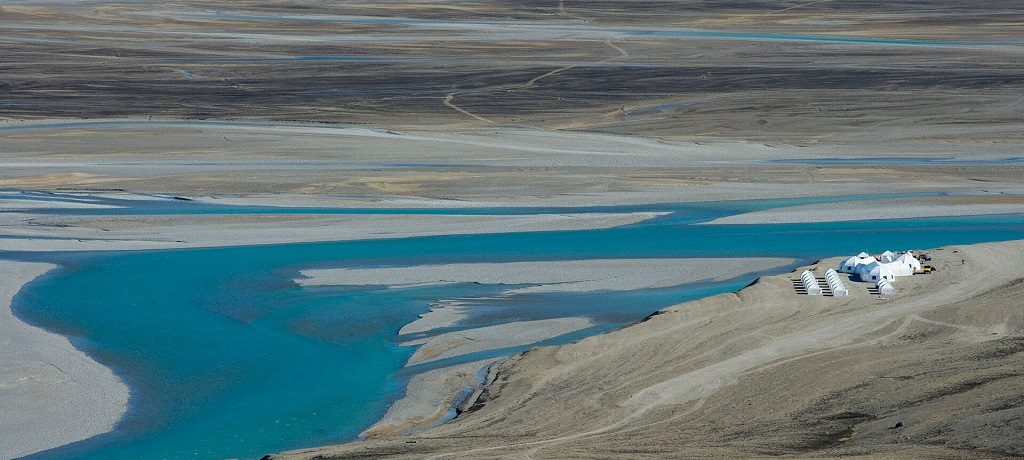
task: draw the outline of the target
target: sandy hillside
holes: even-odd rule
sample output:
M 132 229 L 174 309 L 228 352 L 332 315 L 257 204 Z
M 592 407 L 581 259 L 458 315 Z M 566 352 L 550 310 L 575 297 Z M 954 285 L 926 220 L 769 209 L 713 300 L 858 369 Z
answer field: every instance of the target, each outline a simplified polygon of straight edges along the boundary
M 896 297 L 885 301 L 868 293 L 866 284 L 852 283 L 848 298 L 797 296 L 791 286 L 792 274 L 768 277 L 736 294 L 726 294 L 671 307 L 637 325 L 570 345 L 537 349 L 515 357 L 491 370 L 491 383 L 470 410 L 448 424 L 412 435 L 281 454 L 272 458 L 591 458 L 744 457 L 786 455 L 813 457 L 847 456 L 921 458 L 1019 457 L 1023 455 L 1024 315 L 1020 300 L 1024 290 L 1024 271 L 1015 259 L 1024 251 L 1024 241 L 930 250 L 938 273 L 898 279 Z

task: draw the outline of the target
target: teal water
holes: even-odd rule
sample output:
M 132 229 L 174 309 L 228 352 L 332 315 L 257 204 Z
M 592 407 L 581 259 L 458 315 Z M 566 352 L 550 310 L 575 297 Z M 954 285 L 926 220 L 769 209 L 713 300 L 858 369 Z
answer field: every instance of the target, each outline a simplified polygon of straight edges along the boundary
M 220 11 L 179 14 L 182 18 L 250 21 L 334 23 L 376 25 L 385 25 L 447 29 L 454 27 L 461 28 L 476 26 L 478 30 L 518 30 L 525 33 L 533 31 L 554 30 L 580 35 L 598 34 L 603 39 L 609 34 L 631 37 L 648 37 L 684 39 L 759 41 L 794 42 L 816 42 L 889 46 L 922 46 L 945 47 L 984 46 L 1020 44 L 1017 40 L 999 41 L 995 40 L 977 41 L 950 41 L 882 38 L 872 37 L 852 37 L 829 35 L 788 34 L 739 31 L 705 30 L 673 27 L 653 27 L 639 28 L 606 26 L 601 27 L 545 23 L 539 22 L 476 19 L 463 20 L 343 15 L 278 15 L 244 14 Z
M 1024 215 L 781 225 L 691 225 L 698 218 L 683 212 L 676 216 L 606 230 L 446 236 L 388 240 L 122 253 L 35 255 L 61 264 L 63 268 L 32 282 L 15 298 L 15 311 L 22 319 L 71 337 L 74 344 L 123 377 L 133 389 L 130 413 L 114 433 L 33 456 L 48 459 L 114 459 L 255 458 L 270 452 L 347 440 L 375 421 L 402 392 L 409 374 L 428 368 L 400 369 L 414 348 L 398 346 L 397 331 L 438 299 L 466 298 L 478 305 L 478 314 L 459 327 L 538 318 L 583 315 L 596 319 L 597 328 L 547 341 L 559 343 L 627 324 L 672 303 L 738 289 L 755 278 L 755 273 L 726 281 L 638 291 L 579 294 L 562 293 L 492 298 L 502 287 L 471 284 L 407 289 L 325 287 L 301 288 L 290 282 L 299 269 L 318 266 L 369 266 L 441 263 L 605 258 L 783 256 L 805 260 L 866 250 L 918 248 L 1024 238 Z M 459 362 L 459 358 L 432 364 L 438 366 Z M 517 350 L 489 351 L 490 357 Z M 486 353 L 460 358 L 465 361 L 478 359 Z M 0 256 L 26 258 L 17 253 Z

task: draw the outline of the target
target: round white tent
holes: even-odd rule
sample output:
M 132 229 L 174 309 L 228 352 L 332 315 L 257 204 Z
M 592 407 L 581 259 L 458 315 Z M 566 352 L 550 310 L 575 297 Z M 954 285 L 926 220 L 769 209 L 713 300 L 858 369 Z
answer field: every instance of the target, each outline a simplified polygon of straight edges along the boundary
M 892 269 L 885 264 L 878 264 L 876 263 L 865 267 L 865 269 L 860 274 L 862 281 L 867 281 L 876 282 L 880 280 L 894 281 L 896 276 Z
M 863 251 L 859 254 L 849 258 L 841 264 L 838 271 L 853 274 L 859 273 L 859 267 L 869 264 L 878 262 L 872 257 Z
M 805 288 L 808 295 L 821 295 L 822 292 L 820 287 L 815 276 L 809 270 L 805 270 L 801 275 L 801 281 Z
M 897 276 L 910 276 L 921 269 L 921 262 L 913 256 L 913 254 L 908 252 L 901 255 L 890 264 L 887 264 Z
M 856 256 L 851 256 L 851 257 L 842 262 L 839 267 L 838 271 L 845 273 L 854 273 L 856 270 L 858 260 Z
M 888 280 L 882 279 L 878 281 L 877 285 L 879 293 L 883 295 L 890 296 L 895 294 L 895 290 L 892 284 Z
M 829 269 L 826 273 L 826 280 L 832 292 L 834 297 L 844 297 L 848 295 L 848 291 L 835 270 Z

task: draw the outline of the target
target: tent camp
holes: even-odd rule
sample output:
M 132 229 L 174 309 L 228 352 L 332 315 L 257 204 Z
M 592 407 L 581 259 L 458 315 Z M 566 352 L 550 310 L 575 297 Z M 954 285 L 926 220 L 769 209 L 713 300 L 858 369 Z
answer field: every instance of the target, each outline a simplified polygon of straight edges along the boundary
M 847 259 L 840 266 L 839 271 L 858 275 L 862 281 L 873 282 L 883 279 L 894 281 L 896 276 L 910 276 L 919 271 L 922 266 L 919 260 L 909 251 L 898 255 L 890 251 L 886 251 L 877 259 L 863 252 Z
M 871 264 L 859 266 L 858 274 L 861 280 L 864 281 L 876 282 L 880 280 L 894 281 L 896 276 L 889 264 L 883 264 L 876 262 L 871 263 Z
M 875 259 L 866 253 L 862 252 L 860 254 L 851 257 L 842 263 L 840 265 L 839 272 L 854 274 L 857 273 L 857 266 L 864 265 L 877 261 Z

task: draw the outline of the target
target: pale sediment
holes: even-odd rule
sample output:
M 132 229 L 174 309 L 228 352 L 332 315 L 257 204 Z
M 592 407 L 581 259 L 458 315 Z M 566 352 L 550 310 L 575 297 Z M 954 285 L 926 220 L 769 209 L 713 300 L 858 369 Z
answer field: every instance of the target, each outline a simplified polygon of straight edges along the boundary
M 891 141 L 860 137 L 843 143 L 827 140 L 764 143 L 712 136 L 647 139 L 637 136 L 501 127 L 482 129 L 447 127 L 403 132 L 311 124 L 181 121 L 148 122 L 144 119 L 48 124 L 0 133 L 0 148 L 9 154 L 0 173 L 0 187 L 42 190 L 73 190 L 122 189 L 145 194 L 180 195 L 219 204 L 259 204 L 277 206 L 414 207 L 549 206 L 589 206 L 836 195 L 867 190 L 873 193 L 1019 188 L 1014 171 L 986 164 L 971 166 L 968 174 L 959 165 L 925 164 L 885 164 L 885 157 L 895 154 L 924 159 L 955 156 L 973 160 L 1006 157 L 1006 146 L 967 137 L 956 142 L 933 138 L 928 130 L 903 130 Z M 879 158 L 878 165 L 834 167 L 764 162 L 838 157 Z
M 88 438 L 112 430 L 126 410 L 130 390 L 112 372 L 73 347 L 68 339 L 21 322 L 10 310 L 12 298 L 24 284 L 55 267 L 48 264 L 7 261 L 0 261 L 0 350 L 0 432 L 0 458 L 18 457 Z
M 398 433 L 404 433 L 423 428 L 442 421 L 468 393 L 481 384 L 478 377 L 481 370 L 501 358 L 493 358 L 431 370 L 413 376 L 408 383 L 405 396 L 392 405 L 382 419 L 359 435 L 368 438 Z
M 526 345 L 590 327 L 595 324 L 591 319 L 580 317 L 571 317 L 529 321 L 520 321 L 444 333 L 431 337 L 404 342 L 403 345 L 419 345 L 418 349 L 409 359 L 407 365 L 414 365 L 464 355 L 470 353 Z
M 791 263 L 793 259 L 779 258 L 677 258 L 673 259 L 604 259 L 494 263 L 469 263 L 402 267 L 309 269 L 300 271 L 306 277 L 295 280 L 302 285 L 384 285 L 394 287 L 459 283 L 474 283 L 500 285 L 535 285 L 526 287 L 510 287 L 505 293 L 510 294 L 545 292 L 573 292 L 630 290 L 674 286 L 694 281 L 727 279 L 752 271 L 752 267 L 762 270 Z
M 161 249 L 374 239 L 383 239 L 441 235 L 599 229 L 636 223 L 665 214 L 653 212 L 627 213 L 585 213 L 518 215 L 398 215 L 390 214 L 368 215 L 261 215 L 117 216 L 90 217 L 74 216 L 44 216 L 21 213 L 0 214 L 0 227 L 4 234 L 17 238 L 0 238 L 0 251 L 72 251 Z
M 430 305 L 429 312 L 420 315 L 418 319 L 402 327 L 399 332 L 400 335 L 419 333 L 443 327 L 453 326 L 463 319 L 467 318 L 471 313 L 471 307 L 467 306 L 464 302 L 453 300 L 441 300 Z
M 974 204 L 963 204 L 932 202 L 924 200 L 908 202 L 894 202 L 886 200 L 872 200 L 840 203 L 806 205 L 777 208 L 723 217 L 707 222 L 707 224 L 774 224 L 851 221 L 877 219 L 896 219 L 934 217 L 1012 214 L 1024 214 L 1024 203 Z
M 48 209 L 113 209 L 118 207 L 97 203 L 91 203 L 79 201 L 60 201 L 13 199 L 0 197 L 0 212 L 22 211 Z

